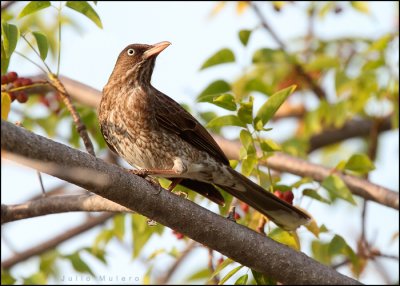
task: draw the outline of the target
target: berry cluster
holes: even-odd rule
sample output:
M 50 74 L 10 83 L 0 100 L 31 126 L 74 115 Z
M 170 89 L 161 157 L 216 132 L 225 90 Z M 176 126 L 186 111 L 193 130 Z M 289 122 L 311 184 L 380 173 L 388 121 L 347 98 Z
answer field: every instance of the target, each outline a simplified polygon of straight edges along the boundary
M 15 72 L 10 72 L 5 75 L 1 75 L 1 85 L 10 85 L 9 88 L 16 88 L 30 85 L 32 84 L 32 80 L 30 78 L 18 77 L 18 74 Z M 23 103 L 27 102 L 28 98 L 28 96 L 24 90 L 20 90 L 18 91 L 14 91 L 9 93 L 10 97 L 11 97 L 11 101 L 17 100 L 18 102 Z
M 292 191 L 286 191 L 284 192 L 277 190 L 274 193 L 274 195 L 292 205 L 293 205 L 293 202 L 294 196 Z

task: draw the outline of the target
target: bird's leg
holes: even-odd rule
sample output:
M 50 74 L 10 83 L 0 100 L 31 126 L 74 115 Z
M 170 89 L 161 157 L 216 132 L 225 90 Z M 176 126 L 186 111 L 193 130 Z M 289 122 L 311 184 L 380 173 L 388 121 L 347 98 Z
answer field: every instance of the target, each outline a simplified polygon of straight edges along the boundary
M 129 170 L 130 173 L 143 177 L 145 177 L 149 175 L 168 175 L 175 176 L 180 174 L 180 173 L 172 169 L 140 169 L 138 170 Z
M 227 219 L 232 221 L 235 222 L 236 222 L 235 215 L 236 211 L 236 207 L 235 206 L 231 206 L 229 210 L 229 212 L 227 218 Z
M 181 178 L 175 178 L 171 180 L 171 183 L 168 188 L 168 191 L 172 192 L 175 187 L 184 179 Z

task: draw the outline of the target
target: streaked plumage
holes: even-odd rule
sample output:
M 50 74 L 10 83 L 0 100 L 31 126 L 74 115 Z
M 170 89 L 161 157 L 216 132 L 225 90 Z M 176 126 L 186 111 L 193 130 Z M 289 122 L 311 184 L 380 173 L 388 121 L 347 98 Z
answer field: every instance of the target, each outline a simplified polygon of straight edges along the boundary
M 156 56 L 169 45 L 168 41 L 153 45 L 144 45 L 136 44 L 127 46 L 120 54 L 114 69 L 107 84 L 103 90 L 103 95 L 99 109 L 99 120 L 102 132 L 109 147 L 123 158 L 130 164 L 139 168 L 152 170 L 155 175 L 171 179 L 178 178 L 183 178 L 180 184 L 196 191 L 217 203 L 222 204 L 224 199 L 219 192 L 213 185 L 217 186 L 250 205 L 268 217 L 284 229 L 292 230 L 307 222 L 309 218 L 304 212 L 279 199 L 230 167 L 228 159 L 213 138 L 201 124 L 190 114 L 171 98 L 154 88 L 150 83 Z

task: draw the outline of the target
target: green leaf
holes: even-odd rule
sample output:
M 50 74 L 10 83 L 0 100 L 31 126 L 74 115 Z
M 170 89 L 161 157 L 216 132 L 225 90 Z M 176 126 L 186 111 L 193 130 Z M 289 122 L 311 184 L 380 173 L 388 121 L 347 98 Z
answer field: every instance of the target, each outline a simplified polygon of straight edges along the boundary
M 102 23 L 97 13 L 96 12 L 90 5 L 87 1 L 67 1 L 66 6 L 84 15 L 95 23 L 98 27 L 102 29 L 103 28 Z
M 329 252 L 329 243 L 324 243 L 318 240 L 313 240 L 311 246 L 313 256 L 312 254 L 312 256 L 318 261 L 326 265 L 330 265 L 331 263 L 332 257 Z
M 252 32 L 252 30 L 248 30 L 244 29 L 244 30 L 239 31 L 239 36 L 240 42 L 244 45 L 242 46 L 246 46 L 249 40 L 250 36 Z
M 245 127 L 245 125 L 237 116 L 233 115 L 225 115 L 227 116 L 223 116 L 217 117 L 211 120 L 206 126 L 207 127 L 214 128 L 212 127 L 230 126 L 234 126 Z
M 266 63 L 268 64 L 276 62 L 282 62 L 284 61 L 286 57 L 283 51 L 282 50 L 278 50 L 266 48 L 261 48 L 263 49 L 256 50 L 253 55 L 252 62 L 255 63 Z
M 255 280 L 258 286 L 259 285 L 276 285 L 276 282 L 272 280 L 273 279 L 267 277 L 263 274 L 252 269 L 251 271 Z
M 246 285 L 248 280 L 248 274 L 246 274 L 238 278 L 234 284 L 235 285 Z
M 199 280 L 207 279 L 211 274 L 211 272 L 209 268 L 204 268 L 194 273 L 185 280 L 188 282 Z
M 294 85 L 279 91 L 268 98 L 268 100 L 260 107 L 254 120 L 254 125 L 257 131 L 258 130 L 262 130 L 262 129 L 265 125 L 274 115 L 279 108 L 288 97 L 294 90 L 296 86 L 295 87 Z
M 317 200 L 324 203 L 328 204 L 332 203 L 328 199 L 324 198 L 318 194 L 318 192 L 312 189 L 304 189 L 303 191 L 303 195 L 306 196 L 308 196 Z
M 268 152 L 281 151 L 282 147 L 281 149 L 280 145 L 271 139 L 261 139 L 260 144 L 260 146 L 263 151 Z
M 351 248 L 346 242 L 343 237 L 339 236 L 340 235 L 335 235 L 329 244 L 329 248 L 328 249 L 329 253 L 331 256 L 340 255 L 340 254 L 345 255 L 350 258 L 353 256 L 354 256 L 354 252 Z
M 206 60 L 202 66 L 201 66 L 200 70 L 202 70 L 209 67 L 221 64 L 233 62 L 235 61 L 235 57 L 233 53 L 230 49 L 226 48 L 224 48 L 219 51 Z
M 113 230 L 116 237 L 121 241 L 123 241 L 124 236 L 125 232 L 125 215 L 120 214 L 115 216 L 114 216 L 113 220 L 114 226 Z
M 218 106 L 231 111 L 235 111 L 236 109 L 236 105 L 235 100 L 232 94 L 228 94 L 226 93 L 213 98 L 213 103 Z
M 369 51 L 380 51 L 378 52 L 384 51 L 387 47 L 389 43 L 389 42 L 393 40 L 393 35 L 390 33 L 381 37 L 375 41 L 373 41 L 368 50 Z
M 26 5 L 23 9 L 18 16 L 18 18 L 21 18 L 28 15 L 51 6 L 51 2 L 49 1 L 32 1 Z
M 222 262 L 222 263 L 218 265 L 214 272 L 209 279 L 210 282 L 216 275 L 217 275 L 227 266 L 235 262 L 235 261 L 231 260 L 233 259 L 228 258 L 226 259 Z
M 244 159 L 242 161 L 242 174 L 247 177 L 250 176 L 254 169 L 257 164 L 257 158 L 255 154 L 251 155 L 249 155 Z
M 369 8 L 368 4 L 364 1 L 350 1 L 351 6 L 356 10 L 357 10 L 362 13 L 369 14 Z
M 55 263 L 58 257 L 59 258 L 60 257 L 60 253 L 56 250 L 49 250 L 40 256 L 40 265 L 39 267 L 40 271 L 47 275 L 56 274 L 55 267 Z
M 86 247 L 81 250 L 85 251 L 99 260 L 106 265 L 107 265 L 107 262 L 105 258 L 105 251 L 102 249 L 90 247 Z
M 92 275 L 93 277 L 94 275 L 94 274 L 90 268 L 87 264 L 87 263 L 82 260 L 79 253 L 77 251 L 76 253 L 69 255 L 63 257 L 67 259 L 71 262 L 71 263 L 74 269 L 75 270 L 80 273 L 87 273 Z
M 45 285 L 47 284 L 47 280 L 46 275 L 42 272 L 39 271 L 39 272 L 33 274 L 27 278 L 24 278 L 23 280 L 23 284 L 26 285 Z
M 220 282 L 219 281 L 218 285 L 222 285 L 230 278 L 242 268 L 243 268 L 242 264 L 241 266 L 238 266 L 230 271 L 226 276 L 222 278 Z
M 244 88 L 246 90 L 244 91 L 250 92 L 254 91 L 262 93 L 266 95 L 272 94 L 271 93 L 271 87 L 265 83 L 262 79 L 258 78 L 254 78 L 247 81 Z
M 142 249 L 146 244 L 154 233 L 161 234 L 164 228 L 162 225 L 158 224 L 155 226 L 149 226 L 147 222 L 147 218 L 141 215 L 137 214 L 132 214 L 132 229 L 133 251 L 133 257 L 136 258 L 140 253 Z
M 98 234 L 93 244 L 93 251 L 96 251 L 105 247 L 111 239 L 112 238 L 114 237 L 114 233 L 112 230 L 108 229 L 104 229 Z
M 5 92 L 1 92 L 1 119 L 6 120 L 7 120 L 9 112 L 10 112 L 11 104 L 11 99 L 9 93 Z
M 5 22 L 2 22 L 2 33 L 4 49 L 6 58 L 10 58 L 12 54 L 16 47 L 19 37 L 19 31 L 18 27 L 12 24 L 9 24 Z
M 356 203 L 350 191 L 339 176 L 333 174 L 325 178 L 321 184 L 321 186 L 325 188 L 329 193 L 332 200 L 339 198 L 349 202 L 354 205 L 356 205 Z
M 322 54 L 324 55 L 318 55 L 310 62 L 305 65 L 305 69 L 307 72 L 314 71 L 326 70 L 332 68 L 336 68 L 340 66 L 340 62 L 339 58 Z
M 8 69 L 10 58 L 6 56 L 6 54 L 4 46 L 4 42 L 2 39 L 1 44 L 1 75 L 2 75 L 6 74 Z
M 248 130 L 244 129 L 242 129 L 240 133 L 240 139 L 242 144 L 246 151 L 247 156 L 248 155 L 252 155 L 256 154 L 256 151 L 254 147 L 254 144 L 252 136 Z
M 251 95 L 249 98 L 249 102 L 242 102 L 240 103 L 240 107 L 238 110 L 237 114 L 239 118 L 242 121 L 247 124 L 251 124 L 253 120 L 253 101 L 254 99 Z
M 3 270 L 2 268 L 1 275 L 1 285 L 12 285 L 17 281 L 11 274 L 8 270 Z
M 207 86 L 201 93 L 197 98 L 198 103 L 199 102 L 212 102 L 215 96 L 224 93 L 231 91 L 231 87 L 229 83 L 223 80 L 216 80 Z
M 48 52 L 48 47 L 49 49 L 48 43 L 47 36 L 40 32 L 35 31 L 37 32 L 32 32 L 32 33 L 36 40 L 40 55 L 40 56 L 43 61 L 46 59 Z
M 269 237 L 276 241 L 286 245 L 290 247 L 295 250 L 300 251 L 300 247 L 299 240 L 295 232 L 288 232 L 280 228 L 276 228 L 268 234 Z
M 344 169 L 356 172 L 361 174 L 365 174 L 375 169 L 375 167 L 367 155 L 363 154 L 353 154 L 347 162 L 344 167 Z

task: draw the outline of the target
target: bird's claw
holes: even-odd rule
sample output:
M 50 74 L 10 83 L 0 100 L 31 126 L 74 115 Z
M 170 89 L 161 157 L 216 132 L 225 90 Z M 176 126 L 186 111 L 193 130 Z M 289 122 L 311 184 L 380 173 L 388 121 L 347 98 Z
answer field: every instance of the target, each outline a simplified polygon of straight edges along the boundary
M 235 215 L 236 211 L 235 213 L 235 206 L 231 206 L 231 207 L 228 214 L 227 219 L 232 221 L 235 222 L 236 222 Z

